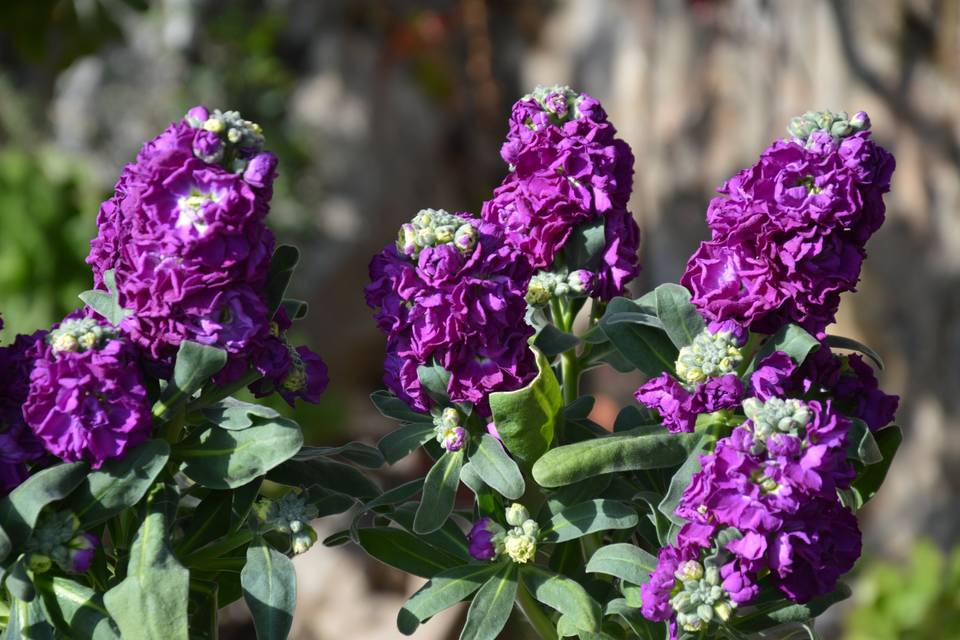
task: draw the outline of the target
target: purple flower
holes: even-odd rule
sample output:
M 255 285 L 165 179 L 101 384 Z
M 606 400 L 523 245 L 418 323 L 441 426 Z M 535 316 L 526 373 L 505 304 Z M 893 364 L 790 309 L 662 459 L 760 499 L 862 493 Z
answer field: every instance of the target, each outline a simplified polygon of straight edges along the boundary
M 69 572 L 74 573 L 84 573 L 90 569 L 96 554 L 96 550 L 100 543 L 99 538 L 91 533 L 84 532 L 73 538 L 68 545 L 69 552 L 68 556 Z
M 447 391 L 451 401 L 474 403 L 482 416 L 490 415 L 486 397 L 492 392 L 519 388 L 534 376 L 537 369 L 527 341 L 533 330 L 525 321 L 525 286 L 532 274 L 528 263 L 505 244 L 497 228 L 463 214 L 452 215 L 443 211 L 425 210 L 417 218 L 423 236 L 433 242 L 417 249 L 417 260 L 400 252 L 396 245 L 388 245 L 370 264 L 371 283 L 366 289 L 367 302 L 375 311 L 378 326 L 388 335 L 384 382 L 415 410 L 426 411 L 433 404 L 421 387 L 417 375 L 418 366 L 437 364 L 451 373 Z M 454 224 L 477 239 L 471 248 L 464 252 L 450 232 Z M 437 221 L 444 223 L 435 229 L 430 225 Z
M 121 328 L 144 353 L 157 374 L 165 378 L 181 341 L 192 340 L 226 349 L 231 360 L 217 379 L 221 383 L 243 375 L 270 336 L 264 288 L 275 238 L 263 222 L 268 210 L 277 158 L 257 149 L 262 140 L 258 128 L 232 112 L 222 114 L 197 107 L 154 139 L 144 144 L 135 162 L 123 170 L 112 197 L 101 205 L 98 221 L 98 236 L 93 240 L 87 261 L 93 268 L 96 286 L 104 288 L 104 272 L 113 269 L 120 305 L 131 313 L 121 323 Z
M 484 517 L 475 522 L 467 536 L 470 555 L 477 560 L 485 561 L 494 559 L 497 554 L 496 545 L 494 539 L 496 535 L 503 532 L 503 529 L 489 517 Z
M 48 344 L 38 343 L 34 351 L 35 362 L 30 378 L 29 394 L 23 408 L 24 419 L 49 452 L 66 461 L 86 460 L 98 469 L 106 460 L 122 456 L 149 437 L 151 426 L 150 403 L 139 368 L 136 350 L 124 338 L 106 335 L 101 344 L 69 351 L 59 350 Z
M 634 398 L 641 404 L 659 412 L 664 426 L 672 433 L 693 432 L 698 415 L 738 407 L 744 392 L 743 384 L 735 374 L 729 374 L 714 378 L 710 378 L 690 391 L 669 374 L 664 373 L 641 386 L 635 393 Z
M 647 583 L 641 585 L 641 596 L 642 600 L 641 613 L 647 619 L 653 621 L 660 621 L 669 620 L 674 614 L 670 601 L 677 583 L 675 574 L 682 563 L 697 558 L 699 554 L 693 547 L 681 548 L 669 546 L 661 548 L 658 554 L 658 564 Z
M 803 511 L 787 521 L 770 542 L 769 563 L 775 583 L 783 593 L 793 601 L 803 603 L 832 591 L 836 588 L 839 577 L 852 569 L 861 552 L 861 535 L 856 518 L 850 510 L 842 507 L 834 498 L 807 502 Z
M 894 164 L 892 156 L 869 139 L 868 131 L 859 131 L 841 139 L 823 131 L 815 131 L 806 139 L 779 140 L 770 146 L 755 165 L 738 173 L 720 188 L 721 196 L 711 202 L 706 216 L 714 237 L 703 244 L 690 260 L 681 282 L 691 290 L 693 303 L 711 320 L 735 320 L 757 332 L 772 333 L 791 321 L 820 336 L 834 319 L 842 292 L 854 291 L 865 255 L 864 244 L 885 218 L 882 194 L 887 191 Z
M 585 94 L 577 94 L 564 86 L 550 89 L 540 88 L 514 105 L 510 119 L 510 130 L 500 153 L 511 166 L 511 171 L 483 206 L 481 218 L 502 228 L 506 242 L 527 258 L 535 269 L 549 268 L 577 226 L 596 220 L 604 220 L 606 245 L 602 253 L 595 295 L 606 300 L 624 292 L 625 285 L 639 273 L 637 258 L 639 229 L 626 207 L 632 188 L 633 156 L 628 144 L 616 137 L 616 132 L 597 101 Z M 585 265 L 566 265 L 576 269 Z

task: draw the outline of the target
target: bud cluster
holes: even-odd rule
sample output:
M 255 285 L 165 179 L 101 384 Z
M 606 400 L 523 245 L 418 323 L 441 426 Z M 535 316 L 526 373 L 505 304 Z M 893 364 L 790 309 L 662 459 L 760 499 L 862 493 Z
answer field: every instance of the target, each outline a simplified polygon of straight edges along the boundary
M 811 411 L 804 402 L 796 399 L 785 399 L 773 397 L 764 402 L 756 398 L 747 398 L 742 404 L 745 414 L 752 424 L 752 431 L 754 442 L 754 454 L 762 453 L 767 447 L 767 442 L 773 435 L 780 434 L 794 436 L 802 440 L 805 436 L 804 429 L 810 421 L 812 417 Z
M 423 249 L 452 243 L 463 255 L 469 253 L 476 245 L 478 237 L 477 230 L 473 223 L 462 217 L 449 213 L 445 210 L 423 209 L 410 222 L 401 226 L 396 245 L 401 254 L 416 260 Z
M 838 140 L 870 128 L 870 120 L 867 114 L 862 111 L 857 112 L 851 119 L 845 111 L 836 112 L 826 111 L 808 111 L 802 115 L 792 118 L 789 123 L 787 128 L 790 135 L 808 145 L 813 132 L 826 132 Z
M 506 521 L 512 528 L 506 531 L 503 540 L 503 552 L 515 563 L 525 564 L 533 560 L 537 549 L 537 541 L 540 531 L 540 526 L 531 518 L 527 509 L 519 503 L 512 503 L 505 513 Z
M 522 98 L 524 100 L 535 100 L 549 116 L 552 122 L 557 125 L 580 118 L 579 105 L 583 99 L 583 95 L 564 85 L 556 85 L 552 86 L 538 85 L 533 91 Z M 533 126 L 532 122 L 527 125 Z
M 62 570 L 68 573 L 82 573 L 87 571 L 91 566 L 99 540 L 95 535 L 81 531 L 79 518 L 71 512 L 61 511 L 46 514 L 35 530 L 27 546 L 28 565 L 33 572 L 40 573 L 48 572 L 54 563 Z
M 719 331 L 713 334 L 709 329 L 705 329 L 695 337 L 693 343 L 680 349 L 676 365 L 676 371 L 682 382 L 692 385 L 703 383 L 707 378 L 718 377 L 735 371 L 742 361 L 742 355 L 739 342 L 733 333 L 728 331 Z
M 292 550 L 294 554 L 301 554 L 310 549 L 317 540 L 317 535 L 310 522 L 318 517 L 319 513 L 317 507 L 309 502 L 305 496 L 290 491 L 277 500 L 264 499 L 259 503 L 257 508 L 260 519 L 266 527 L 290 536 Z
M 465 428 L 461 425 L 462 417 L 459 411 L 451 406 L 441 410 L 437 408 L 433 409 L 432 414 L 437 442 L 448 452 L 455 452 L 461 450 L 468 440 L 468 434 Z
M 242 118 L 238 111 L 215 111 L 209 113 L 204 108 L 194 108 L 187 113 L 185 119 L 190 126 L 208 132 L 213 135 L 203 135 L 196 138 L 193 149 L 194 155 L 207 164 L 217 164 L 234 173 L 243 173 L 251 159 L 260 152 L 265 142 L 262 129 L 258 124 Z
M 595 276 L 592 272 L 582 269 L 570 272 L 562 268 L 555 271 L 539 271 L 530 280 L 525 298 L 529 304 L 538 306 L 548 304 L 551 300 L 569 297 L 582 297 L 590 294 L 595 285 Z
M 116 330 L 108 326 L 102 326 L 92 318 L 81 318 L 77 319 L 66 319 L 57 328 L 52 330 L 47 337 L 47 341 L 55 354 L 66 352 L 81 352 L 100 348 L 107 341 L 117 336 Z
M 702 630 L 715 620 L 728 621 L 736 605 L 722 587 L 719 568 L 712 563 L 701 564 L 698 560 L 689 560 L 680 565 L 674 575 L 678 582 L 675 593 L 669 601 L 676 613 L 677 622 L 685 631 L 696 632 Z

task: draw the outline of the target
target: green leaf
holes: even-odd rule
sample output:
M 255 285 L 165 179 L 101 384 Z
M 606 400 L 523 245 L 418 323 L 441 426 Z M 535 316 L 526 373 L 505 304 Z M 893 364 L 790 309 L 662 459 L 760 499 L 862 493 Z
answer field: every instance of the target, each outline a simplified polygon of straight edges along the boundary
M 692 447 L 686 459 L 671 479 L 667 492 L 658 506 L 658 510 L 672 522 L 681 526 L 687 522 L 674 513 L 679 504 L 683 494 L 690 484 L 693 475 L 701 470 L 700 458 L 709 440 L 706 436 L 701 436 Z
M 605 224 L 602 216 L 600 219 L 586 222 L 574 228 L 562 249 L 564 256 L 563 264 L 567 266 L 572 270 L 581 269 L 595 270 L 602 259 L 603 252 L 606 247 L 605 230 Z
M 629 604 L 625 598 L 617 598 L 608 602 L 605 609 L 605 616 L 618 615 L 638 639 L 647 640 L 660 640 L 667 636 L 663 622 L 652 622 L 645 619 L 638 608 Z
M 367 512 L 377 508 L 402 503 L 422 491 L 424 480 L 423 478 L 417 478 L 387 491 L 376 498 L 363 505 L 363 511 Z
M 21 556 L 18 560 L 8 571 L 4 584 L 12 596 L 21 601 L 28 602 L 32 602 L 36 596 L 36 591 L 32 580 L 26 569 L 24 556 Z
M 103 272 L 102 279 L 108 291 L 96 290 L 90 290 L 80 293 L 78 297 L 88 306 L 106 319 L 114 326 L 118 326 L 123 319 L 132 314 L 132 311 L 125 309 L 119 305 L 114 269 Z
M 309 306 L 307 302 L 302 300 L 290 298 L 286 298 L 282 300 L 281 306 L 291 320 L 297 320 L 305 318 L 308 314 Z
M 291 459 L 301 461 L 331 457 L 340 457 L 369 469 L 378 469 L 384 465 L 384 459 L 379 449 L 360 442 L 352 442 L 336 447 L 304 447 Z
M 847 435 L 847 458 L 856 460 L 865 465 L 877 464 L 883 460 L 883 455 L 873 434 L 866 423 L 861 419 L 851 418 L 852 425 Z
M 537 600 L 559 612 L 580 631 L 599 632 L 601 620 L 601 607 L 584 589 L 580 584 L 571 579 L 549 571 L 535 565 L 528 565 L 520 568 L 520 577 L 524 585 Z
M 548 493 L 547 500 L 538 516 L 538 520 L 551 517 L 567 508 L 580 504 L 602 494 L 611 484 L 612 475 L 593 477 L 580 482 L 568 485 Z
M 517 390 L 490 394 L 489 399 L 493 420 L 507 450 L 527 469 L 546 452 L 552 441 L 562 414 L 563 402 L 560 386 L 549 363 L 542 354 L 536 352 L 536 357 L 539 373 L 527 386 Z
M 594 499 L 567 508 L 552 517 L 540 533 L 544 542 L 555 543 L 575 539 L 594 532 L 612 529 L 628 529 L 637 525 L 639 520 L 636 512 L 632 507 L 620 502 L 601 499 Z
M 263 539 L 259 538 L 247 548 L 246 561 L 240 576 L 244 599 L 252 615 L 258 640 L 286 640 L 291 629 L 296 601 L 296 576 L 294 566 L 290 559 L 268 545 Z
M 669 283 L 658 286 L 655 290 L 655 295 L 657 315 L 662 322 L 665 330 L 673 343 L 678 349 L 691 344 L 695 336 L 703 331 L 706 326 L 704 321 L 696 308 L 690 302 L 691 294 L 685 287 L 675 284 Z
M 496 574 L 485 583 L 476 594 L 469 608 L 466 620 L 460 636 L 460 640 L 496 640 L 505 625 L 513 608 L 518 586 L 516 566 L 514 563 L 507 563 L 500 566 Z
M 498 569 L 498 565 L 490 563 L 464 565 L 438 573 L 405 603 L 398 614 L 397 627 L 405 635 L 412 635 L 420 624 L 442 611 L 458 603 L 479 589 Z
M 670 467 L 681 464 L 687 457 L 691 449 L 700 438 L 700 434 L 677 434 L 663 433 L 640 436 L 610 436 L 559 447 L 551 450 L 541 457 L 533 467 L 533 477 L 542 487 L 556 487 L 574 483 L 593 476 L 617 472 Z
M 883 370 L 885 365 L 879 355 L 871 348 L 851 338 L 833 335 L 827 335 L 823 342 L 831 348 L 855 351 L 864 354 L 874 362 L 878 369 Z
M 143 497 L 165 466 L 170 454 L 170 447 L 166 441 L 153 439 L 135 448 L 122 458 L 107 461 L 100 469 L 90 472 L 67 500 L 67 505 L 80 519 L 84 529 L 88 529 L 106 521 L 118 513 L 137 504 Z
M 165 640 L 188 637 L 188 622 L 189 572 L 177 559 L 168 546 L 169 534 L 177 508 L 179 497 L 175 484 L 156 484 L 148 494 L 145 517 L 132 543 L 125 579 L 103 596 L 106 609 L 117 624 L 123 637 L 147 640 Z
M 264 405 L 248 403 L 232 397 L 228 397 L 216 403 L 203 409 L 202 413 L 205 419 L 223 429 L 230 430 L 240 430 L 245 429 L 253 425 L 256 418 L 271 419 L 280 417 L 279 413 L 272 408 Z
M 188 522 L 184 527 L 184 533 L 176 545 L 175 550 L 179 556 L 184 556 L 189 552 L 230 533 L 237 531 L 245 523 L 253 503 L 258 495 L 262 480 L 258 478 L 235 490 L 212 490 L 204 497 L 193 511 Z
M 895 455 L 902 441 L 902 433 L 900 427 L 896 425 L 892 425 L 877 432 L 874 437 L 883 461 L 866 467 L 852 483 L 852 488 L 858 492 L 863 503 L 867 502 L 876 494 L 884 480 Z
M 587 564 L 586 569 L 587 573 L 601 573 L 611 575 L 625 581 L 639 585 L 646 583 L 649 579 L 650 574 L 657 568 L 657 558 L 640 548 L 630 543 L 619 543 L 602 547 L 595 552 Z
M 470 562 L 472 558 L 469 552 L 469 546 L 465 535 L 457 523 L 452 519 L 448 519 L 440 528 L 430 533 L 420 535 L 421 539 L 425 542 L 443 550 L 459 558 L 464 562 Z M 408 531 L 413 531 L 413 524 L 418 505 L 414 502 L 399 505 L 395 510 L 382 514 L 387 518 L 396 523 Z
M 431 415 L 417 412 L 409 408 L 407 404 L 389 391 L 383 390 L 379 390 L 370 395 L 371 400 L 379 412 L 385 417 L 403 422 L 433 424 L 433 419 Z
M 619 297 L 610 301 L 604 314 L 600 320 L 599 326 L 619 354 L 634 367 L 650 377 L 673 371 L 678 354 L 678 350 L 670 340 L 664 331 L 634 322 L 623 322 L 618 314 L 626 312 L 646 314 L 649 310 L 628 299 Z
M 377 445 L 387 462 L 392 465 L 404 458 L 426 442 L 435 437 L 435 427 L 432 423 L 415 423 L 402 426 L 385 435 Z
M 265 290 L 269 315 L 272 319 L 274 313 L 280 306 L 292 275 L 299 261 L 300 253 L 296 247 L 289 245 L 278 245 L 275 250 L 270 263 Z
M 87 463 L 77 462 L 56 465 L 40 471 L 31 476 L 0 501 L 0 519 L 8 539 L 6 548 L 0 548 L 0 560 L 4 559 L 12 548 L 18 547 L 27 541 L 31 534 L 41 510 L 50 503 L 63 499 L 73 491 L 83 480 L 88 471 Z
M 820 346 L 820 342 L 814 337 L 797 325 L 790 324 L 785 326 L 765 341 L 754 358 L 746 374 L 752 373 L 760 362 L 767 357 L 777 351 L 786 353 L 797 365 L 801 365 L 809 354 Z
M 472 467 L 486 484 L 497 491 L 506 498 L 513 500 L 519 499 L 523 494 L 525 489 L 523 477 L 516 463 L 507 455 L 499 441 L 489 435 L 484 434 L 477 449 L 470 460 Z
M 209 379 L 223 368 L 227 360 L 227 353 L 222 349 L 184 340 L 180 345 L 175 362 L 173 375 L 154 409 L 154 413 L 162 417 L 168 416 L 173 409 L 188 401 Z
M 430 578 L 441 572 L 463 564 L 462 560 L 434 546 L 427 543 L 417 536 L 401 529 L 390 527 L 360 528 L 357 533 L 357 541 L 368 554 L 380 561 L 407 573 L 426 578 Z
M 438 364 L 435 363 L 431 365 L 422 365 L 418 367 L 417 372 L 419 380 L 424 390 L 435 401 L 440 404 L 445 404 L 449 401 L 448 394 L 448 386 L 451 373 Z
M 776 625 L 795 622 L 805 623 L 820 615 L 834 604 L 850 597 L 851 593 L 850 587 L 841 582 L 833 592 L 816 598 L 805 604 L 794 604 L 787 602 L 785 606 L 745 620 L 734 625 L 738 630 L 747 631 L 760 631 Z
M 120 633 L 103 605 L 101 597 L 93 590 L 72 580 L 48 574 L 37 574 L 35 581 L 42 598 L 48 617 L 61 632 L 72 637 L 94 640 L 120 640 Z
M 577 347 L 581 341 L 577 336 L 562 331 L 552 324 L 547 324 L 537 331 L 532 343 L 535 348 L 549 358 L 551 358 L 564 352 Z
M 6 629 L 3 636 L 3 640 L 56 640 L 57 636 L 53 627 L 47 619 L 41 599 L 37 598 L 28 603 L 13 598 L 10 604 L 10 611 Z
M 462 450 L 455 452 L 446 452 L 434 465 L 428 473 L 425 480 L 421 501 L 414 522 L 414 531 L 422 535 L 439 529 L 453 511 L 464 455 Z
M 469 488 L 474 494 L 479 495 L 484 492 L 488 492 L 492 494 L 492 490 L 483 481 L 479 474 L 476 472 L 475 468 L 470 462 L 466 462 L 461 469 L 460 478 L 461 482 Z
M 258 420 L 252 427 L 238 431 L 229 431 L 216 426 L 201 427 L 174 447 L 174 458 L 184 462 L 183 472 L 195 482 L 212 489 L 232 489 L 248 483 L 288 460 L 300 450 L 303 440 L 299 426 L 293 421 L 281 418 L 266 421 Z
M 318 458 L 304 461 L 288 460 L 267 473 L 267 479 L 287 486 L 306 487 L 318 486 L 365 501 L 375 498 L 381 494 L 379 487 L 363 473 L 351 466 L 328 458 Z

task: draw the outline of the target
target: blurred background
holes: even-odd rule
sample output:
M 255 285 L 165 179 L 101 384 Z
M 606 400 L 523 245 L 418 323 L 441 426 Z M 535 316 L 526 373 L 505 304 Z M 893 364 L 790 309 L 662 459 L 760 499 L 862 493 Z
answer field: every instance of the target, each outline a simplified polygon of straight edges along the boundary
M 91 286 L 84 262 L 98 205 L 140 145 L 195 104 L 236 109 L 261 124 L 282 165 L 270 220 L 281 241 L 295 242 L 304 253 L 292 294 L 310 301 L 311 315 L 297 330 L 328 361 L 333 382 L 321 406 L 297 414 L 313 442 L 375 441 L 391 427 L 366 400 L 379 383 L 383 344 L 362 298 L 368 258 L 393 238 L 397 227 L 424 206 L 476 212 L 507 170 L 498 155 L 511 103 L 538 84 L 565 83 L 599 98 L 637 157 L 633 211 L 643 230 L 643 272 L 633 292 L 679 278 L 687 258 L 706 235 L 704 211 L 715 188 L 785 132 L 787 119 L 808 109 L 867 110 L 877 139 L 898 157 L 886 224 L 873 239 L 859 292 L 846 298 L 836 332 L 874 346 L 887 360 L 883 386 L 903 396 L 899 417 L 906 439 L 882 492 L 862 515 L 866 544 L 852 600 L 830 612 L 823 637 L 850 640 L 934 640 L 960 638 L 960 437 L 960 89 L 960 0 L 436 0 L 431 2 L 355 0 L 5 0 L 0 11 L 0 305 L 6 325 L 2 339 L 51 323 L 76 305 L 76 293 Z M 318 547 L 298 559 L 300 594 L 293 638 L 399 639 L 394 623 L 397 608 L 420 585 L 367 559 L 354 547 Z M 639 381 L 600 370 L 586 383 L 599 397 L 597 421 L 610 423 Z M 462 611 L 454 609 L 421 628 L 416 638 L 455 638 Z M 224 615 L 224 638 L 253 638 L 252 626 L 239 608 Z M 414 469 L 402 466 L 384 472 L 384 486 L 400 483 Z M 523 625 L 517 622 L 502 637 L 524 638 Z M 321 539 L 344 523 L 321 521 Z

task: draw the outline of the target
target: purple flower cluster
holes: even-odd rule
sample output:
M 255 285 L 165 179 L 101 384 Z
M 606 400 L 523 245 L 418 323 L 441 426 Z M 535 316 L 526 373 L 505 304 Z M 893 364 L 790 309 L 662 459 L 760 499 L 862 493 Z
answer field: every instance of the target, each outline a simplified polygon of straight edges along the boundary
M 728 556 L 720 571 L 724 589 L 736 604 L 748 603 L 758 594 L 757 577 L 768 572 L 772 581 L 789 599 L 802 603 L 834 589 L 840 576 L 850 570 L 860 554 L 860 534 L 854 514 L 838 502 L 837 490 L 849 487 L 855 471 L 846 458 L 846 443 L 850 422 L 835 411 L 831 402 L 787 400 L 774 396 L 765 399 L 749 398 L 743 402 L 748 420 L 716 444 L 714 452 L 700 457 L 701 470 L 693 476 L 675 513 L 689 522 L 680 531 L 676 548 L 662 550 L 660 563 L 649 586 L 644 588 L 643 614 L 654 621 L 667 619 L 674 614 L 667 585 L 679 560 L 698 557 L 703 550 L 711 547 L 714 537 L 722 530 L 736 530 L 739 535 L 722 545 Z
M 388 336 L 384 383 L 414 409 L 426 412 L 432 404 L 419 381 L 418 366 L 437 364 L 450 373 L 447 391 L 452 402 L 473 403 L 481 414 L 489 415 L 487 397 L 491 392 L 518 389 L 536 374 L 536 364 L 527 343 L 534 330 L 523 320 L 527 309 L 523 294 L 532 272 L 527 262 L 505 243 L 499 229 L 462 213 L 450 214 L 444 211 L 424 210 L 402 232 L 397 245 L 388 245 L 370 264 L 371 283 L 365 289 L 367 304 L 374 309 L 378 325 Z M 404 235 L 415 223 L 421 244 L 405 244 Z
M 799 366 L 784 352 L 776 352 L 761 361 L 749 381 L 752 395 L 765 400 L 771 397 L 782 397 L 788 395 L 826 394 L 832 398 L 834 407 L 846 416 L 863 420 L 873 432 L 892 423 L 899 404 L 899 397 L 881 391 L 873 369 L 857 354 L 841 356 L 835 353 L 824 343 Z
M 35 436 L 24 421 L 22 407 L 27 398 L 33 361 L 31 354 L 36 344 L 43 341 L 47 332 L 39 331 L 31 335 L 20 335 L 9 345 L 0 348 L 0 496 L 5 495 L 27 478 L 27 463 L 36 461 L 43 457 L 45 452 L 42 442 Z
M 91 318 L 69 318 L 52 330 L 45 340 L 35 342 L 30 354 L 33 358 L 29 392 L 22 410 L 25 421 L 49 452 L 66 461 L 86 460 L 98 469 L 106 460 L 119 457 L 148 438 L 152 427 L 150 403 L 139 366 L 137 349 L 110 329 L 101 327 Z
M 702 414 L 738 407 L 744 392 L 744 386 L 736 374 L 729 374 L 719 377 L 712 378 L 690 390 L 681 384 L 671 374 L 665 373 L 648 381 L 636 391 L 635 398 L 639 403 L 659 412 L 664 426 L 673 433 L 693 432 L 697 417 Z
M 861 111 L 847 122 L 845 115 L 826 112 L 807 115 L 811 124 L 801 131 L 791 128 L 794 137 L 772 143 L 755 165 L 738 173 L 720 188 L 721 197 L 712 199 L 706 216 L 713 235 L 689 260 L 681 281 L 693 294 L 692 301 L 706 317 L 716 320 L 734 319 L 754 331 L 770 334 L 791 321 L 818 335 L 834 320 L 841 293 L 854 290 L 865 255 L 864 243 L 883 224 L 885 209 L 882 196 L 888 190 L 895 163 L 892 155 L 870 139 L 869 120 Z
M 500 153 L 512 170 L 495 191 L 492 199 L 484 203 L 481 218 L 503 229 L 505 240 L 528 259 L 535 269 L 550 268 L 577 226 L 603 219 L 606 245 L 597 266 L 591 294 L 606 300 L 622 293 L 626 284 L 638 274 L 639 228 L 626 207 L 632 188 L 633 156 L 629 146 L 618 137 L 599 102 L 586 94 L 578 94 L 565 87 L 539 88 L 513 105 L 508 135 Z
M 93 268 L 96 286 L 105 289 L 105 273 L 113 270 L 120 305 L 130 313 L 119 326 L 143 352 L 158 374 L 165 377 L 180 343 L 187 339 L 227 350 L 228 362 L 216 381 L 223 384 L 242 377 L 251 366 L 277 387 L 283 387 L 291 372 L 302 364 L 272 325 L 264 290 L 275 238 L 265 223 L 276 170 L 277 157 L 262 149 L 263 140 L 259 127 L 233 112 L 211 112 L 197 106 L 141 148 L 136 161 L 125 168 L 116 185 L 114 195 L 102 204 L 98 217 L 99 235 L 93 240 L 87 261 Z M 309 396 L 324 384 L 318 377 Z

